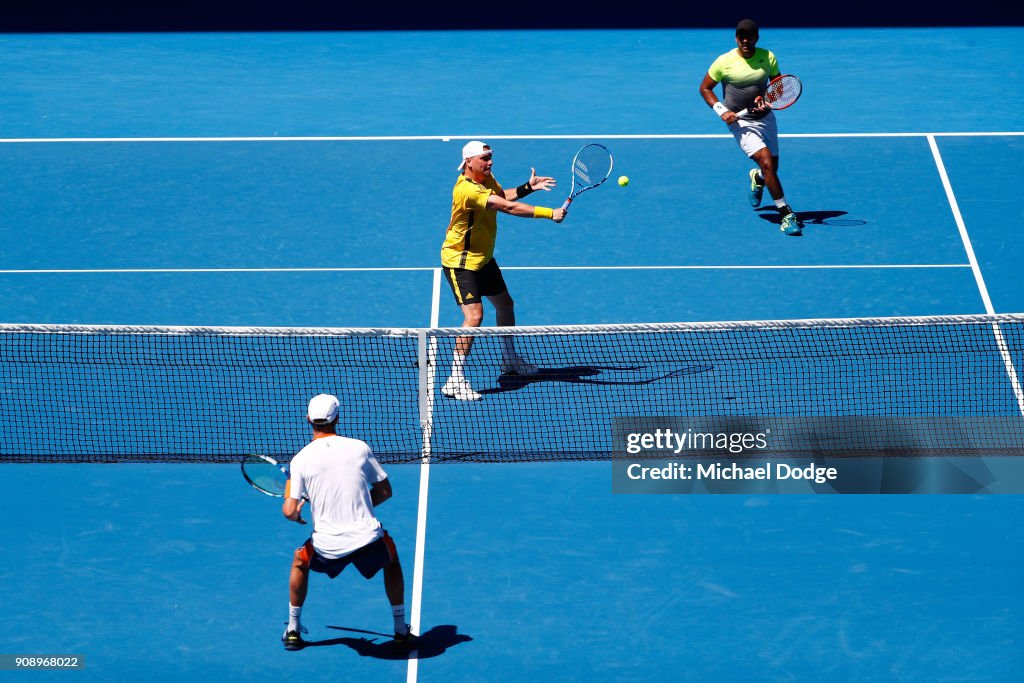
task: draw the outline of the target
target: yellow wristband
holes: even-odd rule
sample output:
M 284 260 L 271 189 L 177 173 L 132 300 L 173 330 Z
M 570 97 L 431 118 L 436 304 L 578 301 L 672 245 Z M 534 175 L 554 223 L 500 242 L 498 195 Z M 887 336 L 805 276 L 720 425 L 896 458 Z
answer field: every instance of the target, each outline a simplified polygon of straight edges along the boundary
M 537 206 L 534 209 L 534 218 L 545 218 L 549 219 L 553 218 L 553 210 L 549 208 Z

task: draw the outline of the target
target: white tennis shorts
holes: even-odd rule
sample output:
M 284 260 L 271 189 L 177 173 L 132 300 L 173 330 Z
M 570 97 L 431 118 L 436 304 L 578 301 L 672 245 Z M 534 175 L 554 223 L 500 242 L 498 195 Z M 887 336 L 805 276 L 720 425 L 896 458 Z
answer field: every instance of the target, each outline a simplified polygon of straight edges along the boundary
M 729 128 L 740 147 L 747 156 L 751 157 L 760 150 L 767 147 L 772 156 L 778 156 L 779 152 L 777 123 L 774 112 L 769 112 L 765 117 L 756 120 L 738 119 L 736 123 L 732 124 Z

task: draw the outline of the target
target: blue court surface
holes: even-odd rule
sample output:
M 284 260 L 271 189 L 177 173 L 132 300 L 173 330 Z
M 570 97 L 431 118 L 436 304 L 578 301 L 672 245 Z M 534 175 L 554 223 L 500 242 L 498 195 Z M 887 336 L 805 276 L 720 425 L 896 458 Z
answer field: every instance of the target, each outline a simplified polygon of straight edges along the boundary
M 532 167 L 559 180 L 559 191 L 529 201 L 558 206 L 569 186 L 568 160 L 584 141 L 606 143 L 630 186 L 609 184 L 578 199 L 564 225 L 502 216 L 497 254 L 523 324 L 537 325 L 1024 312 L 1018 265 L 1023 261 L 1024 110 L 974 95 L 996 73 L 1018 81 L 1023 29 L 779 30 L 763 27 L 760 42 L 806 84 L 802 101 L 777 116 L 783 134 L 780 177 L 806 227 L 803 238 L 783 237 L 773 210 L 751 210 L 746 198 L 747 162 L 697 92 L 709 63 L 734 45 L 731 30 L 0 36 L 5 101 L 1 129 L 0 321 L 16 323 L 377 327 L 454 326 L 462 317 L 436 272 L 461 146 L 468 139 L 486 139 L 496 149 L 494 173 L 506 186 L 524 182 Z M 75 672 L 0 673 L 2 680 L 207 680 L 522 681 L 1014 681 L 1024 671 L 1022 578 L 1024 500 L 1018 496 L 612 496 L 610 462 L 389 466 L 396 497 L 378 510 L 402 555 L 410 613 L 424 640 L 417 659 L 399 657 L 383 643 L 392 624 L 381 581 L 313 575 L 303 620 L 315 645 L 295 654 L 281 649 L 291 554 L 309 532 L 281 518 L 278 503 L 246 487 L 235 466 L 207 464 L 4 464 L 8 494 L 0 535 L 1 654 L 81 654 L 87 669 Z M 45 415 L 24 415 L 45 431 Z

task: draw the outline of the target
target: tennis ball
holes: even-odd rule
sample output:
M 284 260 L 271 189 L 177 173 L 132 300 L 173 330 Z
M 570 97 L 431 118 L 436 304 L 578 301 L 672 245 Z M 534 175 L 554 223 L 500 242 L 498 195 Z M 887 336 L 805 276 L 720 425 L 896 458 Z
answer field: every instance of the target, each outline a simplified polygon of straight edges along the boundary
M 618 184 L 623 187 L 627 186 L 630 182 L 628 177 L 624 175 L 618 178 Z

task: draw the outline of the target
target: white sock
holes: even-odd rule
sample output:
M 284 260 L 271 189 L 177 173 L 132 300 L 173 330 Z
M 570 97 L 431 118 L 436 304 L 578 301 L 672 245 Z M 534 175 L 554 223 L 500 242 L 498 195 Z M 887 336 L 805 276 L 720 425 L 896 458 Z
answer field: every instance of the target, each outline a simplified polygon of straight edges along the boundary
M 301 631 L 301 616 L 302 606 L 297 606 L 289 604 L 289 619 L 287 631 Z
M 459 380 L 464 380 L 464 368 L 467 358 L 467 356 L 456 350 L 453 355 L 453 360 L 450 378 L 452 379 Z
M 408 633 L 406 619 L 405 604 L 400 604 L 398 605 L 392 605 L 395 633 L 400 635 L 404 635 Z
M 777 208 L 781 209 L 787 205 L 787 203 L 784 197 L 782 198 L 776 199 L 775 198 L 774 203 Z

